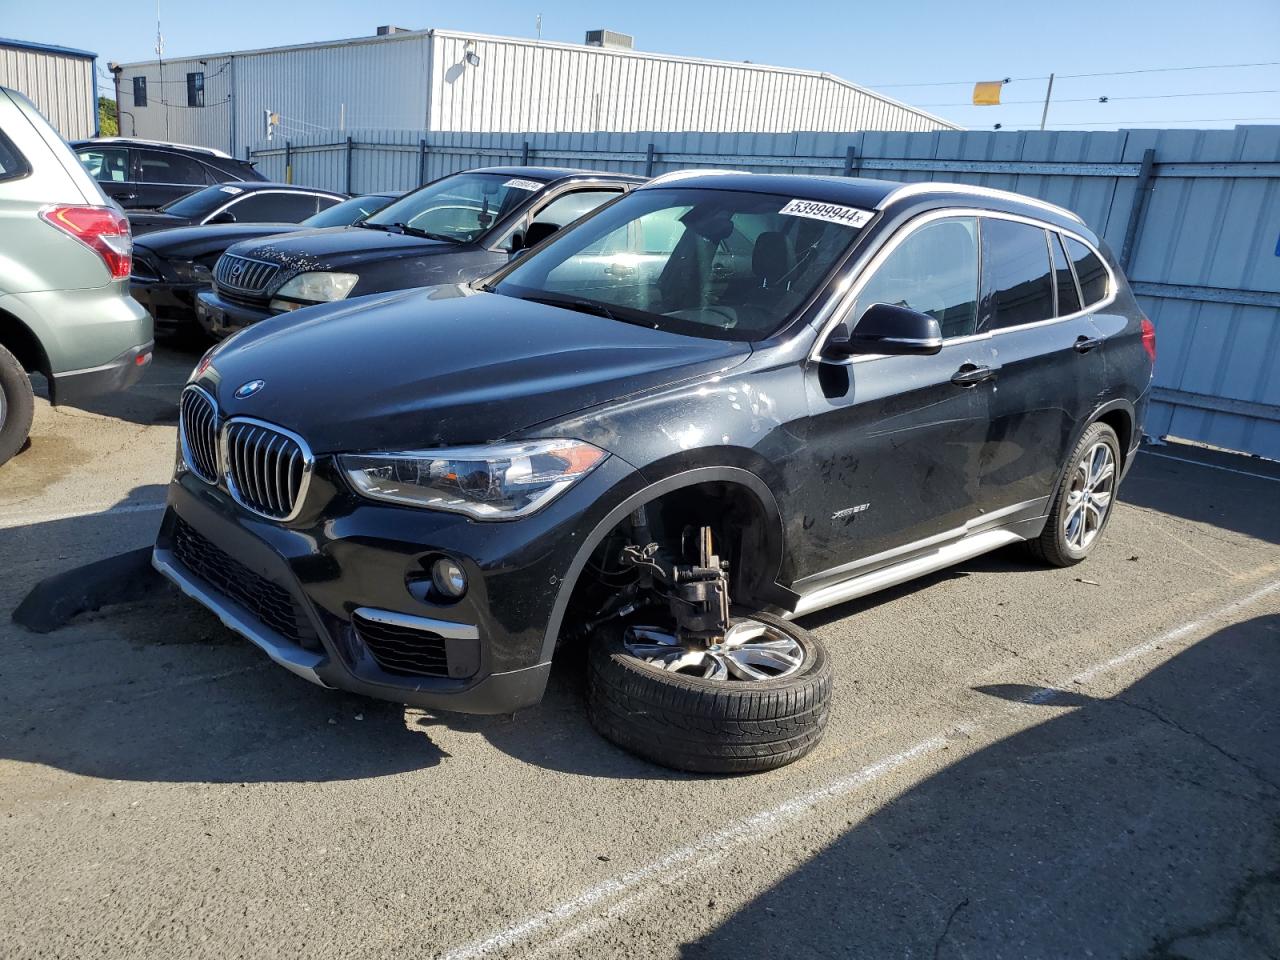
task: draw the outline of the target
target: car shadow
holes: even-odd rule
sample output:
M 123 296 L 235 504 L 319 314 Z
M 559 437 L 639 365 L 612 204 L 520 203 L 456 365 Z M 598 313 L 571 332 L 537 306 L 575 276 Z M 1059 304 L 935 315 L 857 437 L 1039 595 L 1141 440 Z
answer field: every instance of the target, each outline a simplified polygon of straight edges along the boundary
M 887 802 L 681 952 L 687 958 L 954 957 L 1272 957 L 1280 955 L 1280 668 L 1280 616 L 1268 615 L 1226 627 L 1165 663 L 1113 697 L 1094 698 L 1080 690 L 1054 691 L 1015 685 L 974 688 L 981 696 L 1016 702 L 1007 711 L 1044 711 L 1044 720 L 964 758 Z

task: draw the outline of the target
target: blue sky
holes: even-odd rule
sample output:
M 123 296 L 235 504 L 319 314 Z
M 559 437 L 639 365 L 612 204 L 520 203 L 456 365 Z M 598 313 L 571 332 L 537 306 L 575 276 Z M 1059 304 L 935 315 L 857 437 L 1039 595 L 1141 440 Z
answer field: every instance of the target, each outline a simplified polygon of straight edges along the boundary
M 384 22 L 417 29 L 432 27 L 505 35 L 534 36 L 536 14 L 543 14 L 543 38 L 580 43 L 586 29 L 605 27 L 633 34 L 638 48 L 648 51 L 776 64 L 826 71 L 874 88 L 971 128 L 1038 126 L 1047 73 L 1073 75 L 1154 68 L 1280 61 L 1280 0 L 1108 0 L 1074 0 L 1070 3 L 909 0 L 865 4 L 852 0 L 743 0 L 731 3 L 649 1 L 611 5 L 570 0 L 464 3 L 315 0 L 305 3 L 235 0 L 160 1 L 167 57 L 368 35 Z M 1127 125 L 1232 126 L 1236 118 L 1280 117 L 1280 65 L 1061 79 L 1055 83 L 1049 125 L 1101 129 Z M 90 49 L 106 60 L 125 62 L 154 58 L 155 1 L 0 0 L 0 35 Z M 1022 77 L 1004 88 L 1004 106 L 979 108 L 966 106 L 973 81 Z M 938 81 L 963 81 L 950 85 L 904 86 Z

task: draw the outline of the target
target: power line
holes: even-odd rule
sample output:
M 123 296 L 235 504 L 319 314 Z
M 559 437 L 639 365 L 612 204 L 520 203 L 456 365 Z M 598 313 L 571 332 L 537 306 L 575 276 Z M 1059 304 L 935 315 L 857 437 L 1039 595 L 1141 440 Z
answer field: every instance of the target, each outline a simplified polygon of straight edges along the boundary
M 1216 118 L 1180 119 L 1122 120 L 1116 120 L 1068 123 L 1052 123 L 1047 126 L 1056 127 L 1106 126 L 1128 124 L 1175 124 L 1221 122 L 1271 122 L 1280 121 L 1280 117 L 1218 117 Z
M 1058 79 L 1071 79 L 1095 77 L 1121 76 L 1152 73 L 1273 66 L 1280 65 L 1280 61 L 1188 66 L 1157 68 L 1149 68 L 1133 70 L 1065 75 L 1058 75 Z M 974 83 L 973 79 L 951 81 L 898 83 L 869 83 L 863 85 L 876 88 L 889 88 L 922 87 L 956 85 L 970 85 Z M 1005 82 L 1036 81 L 1048 79 L 1048 75 L 1006 78 Z
M 1054 99 L 1053 104 L 1068 103 L 1091 103 L 1136 100 L 1151 100 L 1193 97 L 1273 94 L 1280 93 L 1280 89 L 1261 90 L 1230 91 L 1121 96 L 1112 96 Z M 963 102 L 913 104 L 919 107 L 949 107 L 974 106 L 971 100 Z M 1019 104 L 1042 104 L 1043 98 L 1001 101 L 1000 106 Z

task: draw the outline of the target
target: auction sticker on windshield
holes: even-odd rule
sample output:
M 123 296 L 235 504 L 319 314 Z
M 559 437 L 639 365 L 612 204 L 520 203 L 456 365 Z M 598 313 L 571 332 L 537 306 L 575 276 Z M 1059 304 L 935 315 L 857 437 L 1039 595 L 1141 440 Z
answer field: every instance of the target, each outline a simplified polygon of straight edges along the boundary
M 535 192 L 541 189 L 544 185 L 543 183 L 527 179 L 515 178 L 506 181 L 503 185 L 504 187 Z
M 779 214 L 803 217 L 840 224 L 860 229 L 874 216 L 873 212 L 857 208 L 810 200 L 793 199 L 780 210 Z

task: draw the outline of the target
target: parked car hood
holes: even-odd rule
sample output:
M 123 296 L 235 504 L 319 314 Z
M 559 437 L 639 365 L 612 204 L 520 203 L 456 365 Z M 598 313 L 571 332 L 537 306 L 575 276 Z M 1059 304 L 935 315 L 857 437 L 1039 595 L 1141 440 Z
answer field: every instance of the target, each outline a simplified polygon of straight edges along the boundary
M 190 225 L 191 219 L 153 210 L 126 210 L 126 216 L 131 226 L 131 232 L 134 237 L 143 234 L 166 228 Z
M 531 426 L 605 402 L 738 365 L 751 354 L 749 344 L 685 336 L 561 308 L 449 285 L 370 296 L 343 304 L 314 307 L 257 324 L 228 341 L 214 355 L 204 376 L 226 414 L 258 417 L 291 429 L 306 438 L 316 453 L 409 449 L 497 440 Z M 233 397 L 239 386 L 261 378 L 265 386 L 246 400 Z
M 224 249 L 234 243 L 303 229 L 296 224 L 238 223 L 189 226 L 154 230 L 146 234 L 146 240 L 138 244 L 164 258 L 189 259 Z
M 300 230 L 280 239 L 240 244 L 229 250 L 231 254 L 286 264 L 289 273 L 323 270 L 335 270 L 363 263 L 446 253 L 459 249 L 457 244 L 362 227 L 353 226 Z

